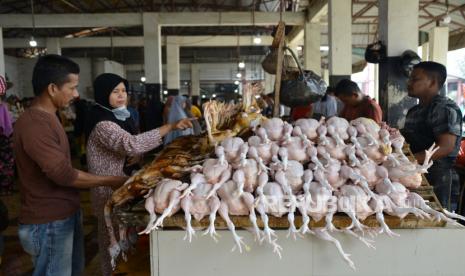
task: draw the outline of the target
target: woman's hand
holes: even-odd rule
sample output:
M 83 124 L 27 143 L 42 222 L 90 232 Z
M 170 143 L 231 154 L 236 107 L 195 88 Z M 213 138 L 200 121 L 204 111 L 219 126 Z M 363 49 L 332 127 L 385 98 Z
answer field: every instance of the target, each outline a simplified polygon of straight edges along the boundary
M 186 118 L 181 120 L 180 120 L 172 124 L 172 129 L 175 130 L 183 130 L 189 128 L 193 128 L 193 126 L 191 122 L 192 120 L 196 120 L 196 118 Z

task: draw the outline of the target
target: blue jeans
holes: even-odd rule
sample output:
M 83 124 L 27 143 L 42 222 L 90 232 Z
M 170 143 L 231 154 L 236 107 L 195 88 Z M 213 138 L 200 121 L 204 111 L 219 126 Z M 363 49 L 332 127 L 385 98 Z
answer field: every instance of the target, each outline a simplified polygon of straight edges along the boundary
M 81 210 L 66 219 L 53 221 L 49 223 L 41 224 L 19 224 L 19 238 L 23 248 L 32 258 L 34 266 L 33 276 L 45 275 L 50 276 L 54 275 L 61 276 L 82 275 L 84 270 L 84 241 Z

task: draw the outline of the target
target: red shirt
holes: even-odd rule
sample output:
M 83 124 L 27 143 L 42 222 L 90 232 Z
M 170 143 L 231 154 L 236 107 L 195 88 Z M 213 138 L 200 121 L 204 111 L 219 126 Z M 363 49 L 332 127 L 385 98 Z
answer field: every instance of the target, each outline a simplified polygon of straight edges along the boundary
M 309 117 L 312 110 L 312 105 L 307 105 L 309 106 L 299 106 L 291 109 L 291 117 L 293 121 L 295 121 L 302 118 L 307 118 Z
M 350 121 L 362 117 L 370 118 L 379 124 L 382 120 L 382 111 L 378 103 L 366 95 L 363 100 L 359 105 L 355 106 L 347 106 L 346 104 L 341 112 L 340 116 Z

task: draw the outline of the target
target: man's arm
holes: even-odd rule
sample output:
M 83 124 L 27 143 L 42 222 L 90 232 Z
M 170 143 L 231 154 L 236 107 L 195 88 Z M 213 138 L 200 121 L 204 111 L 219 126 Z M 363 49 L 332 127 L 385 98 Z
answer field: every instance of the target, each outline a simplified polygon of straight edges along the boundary
M 433 154 L 432 159 L 433 161 L 436 160 L 443 158 L 449 155 L 455 148 L 456 139 L 458 139 L 459 138 L 455 135 L 450 133 L 446 133 L 439 135 L 436 140 L 436 146 L 439 146 L 439 150 L 438 150 Z M 423 151 L 415 154 L 414 154 L 416 159 L 419 163 L 423 163 L 424 161 L 425 156 L 425 152 Z
M 72 187 L 84 189 L 87 188 L 91 188 L 101 186 L 108 186 L 113 189 L 117 189 L 119 187 L 124 184 L 128 177 L 122 176 L 103 176 L 91 174 L 80 170 L 76 170 L 78 174 L 76 180 L 72 183 Z

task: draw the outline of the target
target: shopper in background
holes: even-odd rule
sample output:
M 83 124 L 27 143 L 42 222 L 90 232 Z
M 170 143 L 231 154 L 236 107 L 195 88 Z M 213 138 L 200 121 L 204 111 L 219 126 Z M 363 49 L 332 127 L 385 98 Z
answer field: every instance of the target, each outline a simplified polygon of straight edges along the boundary
M 0 195 L 7 195 L 11 194 L 13 188 L 14 180 L 14 161 L 12 145 L 13 121 L 11 113 L 9 112 L 8 105 L 4 100 L 7 87 L 6 79 L 0 76 Z
M 442 89 L 447 77 L 447 72 L 444 65 L 434 62 L 421 62 L 413 67 L 407 86 L 409 96 L 419 99 L 419 104 L 408 110 L 404 127 L 401 131 L 415 156 L 418 163 L 423 163 L 425 156 L 425 151 L 435 143 L 439 148 L 432 156 L 433 166 L 429 168 L 426 176 L 428 180 L 434 188 L 434 191 L 442 206 L 452 211 L 456 211 L 459 194 L 459 190 L 458 177 L 453 167 L 460 148 L 460 144 L 462 131 L 462 115 L 460 110 L 455 102 L 444 96 L 440 95 L 439 91 Z
M 128 177 L 116 176 L 99 176 L 87 173 L 73 168 L 71 162 L 70 148 L 66 134 L 56 114 L 57 110 L 69 106 L 71 102 L 79 96 L 77 89 L 79 82 L 79 66 L 74 62 L 64 57 L 57 55 L 47 55 L 39 58 L 33 70 L 32 82 L 35 99 L 15 123 L 13 135 L 14 150 L 19 178 L 20 197 L 21 205 L 19 215 L 19 238 L 23 248 L 31 257 L 34 265 L 33 276 L 52 275 L 82 275 L 84 268 L 84 237 L 81 214 L 79 189 L 101 186 L 116 188 L 122 185 Z
M 325 94 L 320 101 L 313 103 L 313 113 L 312 117 L 318 120 L 322 117 L 328 118 L 339 115 L 338 114 L 338 103 L 337 99 L 334 95 L 334 88 L 330 87 L 328 87 Z
M 173 98 L 171 106 L 169 110 L 168 117 L 168 121 L 167 119 L 168 124 L 172 124 L 174 122 L 184 119 L 189 118 L 185 111 L 186 105 L 186 98 L 180 95 Z M 164 144 L 166 145 L 170 143 L 175 139 L 181 136 L 192 135 L 195 133 L 191 127 L 190 129 L 183 129 L 185 130 L 179 129 L 170 131 L 166 136 L 164 140 Z M 192 118 L 189 119 L 192 120 Z
M 336 91 L 336 96 L 344 103 L 344 107 L 340 114 L 340 116 L 350 121 L 362 117 L 370 118 L 379 124 L 382 120 L 382 111 L 378 103 L 369 97 L 364 95 L 360 90 L 356 83 L 348 79 L 342 79 L 337 85 L 335 89 Z
M 126 107 L 128 81 L 115 74 L 106 73 L 98 76 L 93 83 L 95 100 L 96 104 L 91 111 L 91 119 L 87 133 L 88 140 L 87 145 L 87 162 L 89 172 L 99 175 L 125 176 L 131 174 L 131 168 L 139 159 L 140 155 L 153 149 L 162 144 L 162 137 L 173 130 L 192 129 L 190 119 L 178 120 L 158 128 L 137 135 L 137 128 Z M 104 205 L 111 197 L 113 190 L 107 187 L 96 187 L 91 189 L 91 198 L 94 214 L 98 219 L 98 236 L 102 275 L 106 276 L 112 274 L 111 259 L 108 250 L 110 242 L 104 219 Z M 121 243 L 126 244 L 124 239 Z

